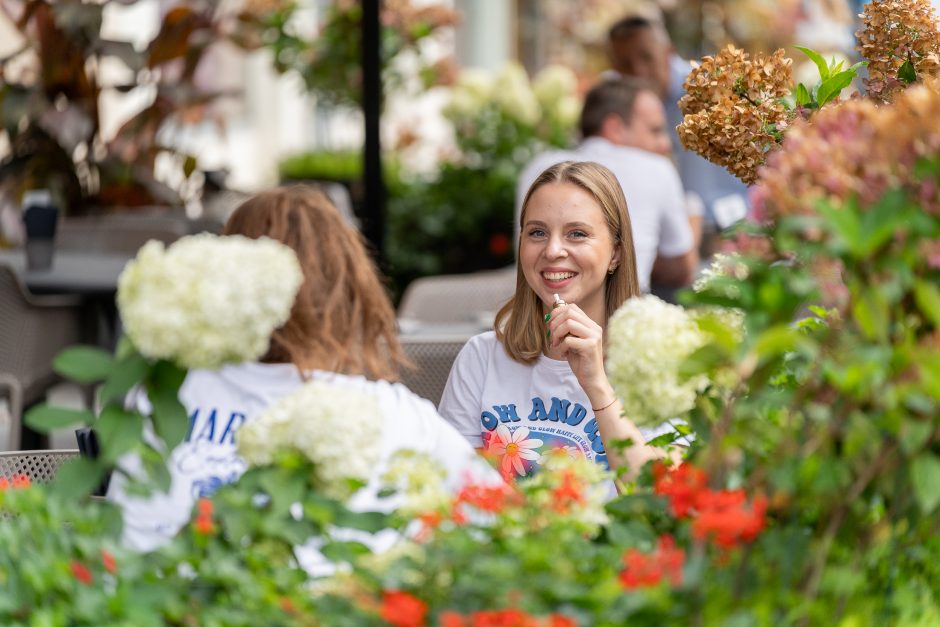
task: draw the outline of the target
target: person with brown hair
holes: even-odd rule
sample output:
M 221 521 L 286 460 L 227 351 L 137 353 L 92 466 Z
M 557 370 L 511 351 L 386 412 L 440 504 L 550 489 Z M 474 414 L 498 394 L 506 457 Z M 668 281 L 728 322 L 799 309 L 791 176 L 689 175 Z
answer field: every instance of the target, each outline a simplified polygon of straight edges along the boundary
M 493 331 L 472 337 L 455 360 L 438 410 L 472 445 L 498 457 L 503 476 L 527 475 L 537 469 L 542 454 L 549 448 L 562 447 L 573 455 L 581 455 L 631 474 L 663 452 L 645 445 L 649 435 L 621 415 L 621 405 L 604 371 L 604 337 L 607 320 L 623 302 L 640 294 L 629 214 L 624 196 L 615 175 L 600 163 L 567 161 L 551 166 L 535 179 L 524 198 L 520 219 L 521 233 L 515 294 L 497 314 Z M 621 449 L 620 442 L 632 442 Z
M 375 438 L 380 441 L 381 458 L 368 485 L 354 497 L 358 509 L 388 510 L 391 502 L 378 498 L 381 478 L 393 453 L 407 449 L 428 454 L 447 471 L 447 486 L 455 492 L 468 476 L 488 481 L 499 480 L 460 435 L 438 415 L 433 405 L 395 382 L 399 369 L 407 360 L 397 338 L 395 314 L 377 270 L 369 256 L 360 232 L 346 222 L 324 194 L 312 187 L 294 186 L 261 192 L 238 207 L 224 227 L 224 234 L 277 240 L 295 250 L 305 277 L 287 322 L 272 334 L 269 349 L 260 361 L 226 366 L 216 371 L 194 370 L 188 373 L 178 396 L 190 415 L 189 434 L 170 456 L 170 492 L 141 498 L 128 494 L 124 474 L 116 472 L 107 496 L 121 505 L 124 517 L 124 543 L 131 548 L 146 552 L 168 541 L 188 520 L 195 500 L 240 477 L 247 467 L 234 446 L 238 428 L 312 379 L 374 397 L 381 410 L 375 417 Z M 118 465 L 133 476 L 141 461 L 133 455 Z

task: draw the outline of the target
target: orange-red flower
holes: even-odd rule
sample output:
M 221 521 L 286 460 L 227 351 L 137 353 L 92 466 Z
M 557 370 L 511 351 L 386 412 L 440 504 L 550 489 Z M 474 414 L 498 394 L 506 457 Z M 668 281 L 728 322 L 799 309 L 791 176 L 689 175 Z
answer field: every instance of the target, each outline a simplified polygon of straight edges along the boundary
M 117 564 L 115 559 L 106 549 L 101 549 L 101 554 L 102 562 L 103 566 L 108 573 L 115 574 L 117 571 Z
M 521 610 L 513 608 L 509 609 L 473 612 L 470 617 L 471 621 L 470 623 L 471 627 L 537 627 L 537 620 L 532 616 Z
M 668 497 L 673 514 L 678 518 L 683 518 L 689 515 L 695 507 L 697 500 L 702 493 L 707 490 L 707 475 L 701 470 L 690 464 L 683 464 L 671 470 L 661 463 L 657 463 L 653 466 L 654 480 L 654 491 L 658 494 Z
M 552 506 L 555 511 L 563 514 L 568 512 L 573 504 L 585 504 L 584 487 L 584 483 L 577 478 L 570 468 L 564 470 L 561 476 L 561 483 L 553 491 L 553 501 Z
M 8 479 L 7 477 L 0 477 L 0 491 L 6 491 L 11 487 L 15 489 L 23 489 L 31 487 L 31 480 L 27 475 L 23 474 L 13 475 L 12 479 Z
M 725 548 L 730 548 L 741 542 L 749 542 L 755 539 L 764 526 L 767 501 L 764 496 L 756 496 L 749 507 L 743 490 L 710 492 L 701 499 L 700 510 L 692 524 L 693 535 L 698 539 L 713 538 L 716 544 Z
M 198 512 L 200 515 L 208 517 L 212 515 L 214 511 L 214 504 L 210 499 L 203 497 L 198 500 L 197 505 Z
M 578 624 L 576 620 L 567 616 L 559 614 L 552 614 L 549 618 L 548 627 L 578 627 Z
M 456 498 L 456 504 L 464 503 L 481 510 L 496 513 L 500 512 L 509 504 L 517 502 L 521 495 L 503 483 L 496 485 L 488 485 L 470 484 L 461 489 Z
M 195 530 L 200 534 L 205 535 L 209 535 L 214 533 L 216 529 L 212 519 L 212 515 L 214 511 L 214 506 L 211 500 L 207 498 L 200 498 L 197 502 L 197 515 L 194 524 Z
M 71 560 L 69 564 L 73 576 L 82 583 L 86 585 L 91 585 L 93 581 L 93 576 L 90 570 L 83 564 L 75 560 Z
M 620 575 L 621 584 L 628 589 L 633 589 L 656 586 L 665 578 L 673 585 L 679 585 L 682 580 L 682 569 L 685 557 L 685 553 L 682 549 L 675 546 L 675 541 L 671 536 L 663 535 L 659 540 L 657 548 L 651 553 L 643 553 L 635 549 L 629 549 L 623 555 L 624 569 Z
M 395 590 L 388 590 L 383 593 L 383 599 L 380 611 L 381 618 L 395 627 L 422 627 L 425 623 L 425 619 L 427 612 L 427 604 L 407 592 Z
M 464 617 L 460 614 L 456 612 L 448 610 L 449 611 L 442 612 L 438 617 L 438 622 L 441 627 L 465 627 L 466 623 Z

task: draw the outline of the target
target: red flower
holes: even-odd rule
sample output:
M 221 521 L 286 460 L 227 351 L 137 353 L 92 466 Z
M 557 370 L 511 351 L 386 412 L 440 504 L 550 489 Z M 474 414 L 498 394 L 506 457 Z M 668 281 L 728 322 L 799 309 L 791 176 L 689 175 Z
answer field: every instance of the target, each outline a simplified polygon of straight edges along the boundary
M 548 627 L 578 627 L 578 623 L 575 619 L 559 614 L 552 614 L 549 618 Z
M 583 504 L 585 501 L 583 490 L 584 486 L 582 482 L 575 477 L 572 469 L 565 469 L 561 478 L 561 484 L 553 490 L 553 509 L 562 514 L 567 513 L 573 504 Z
M 683 518 L 689 515 L 694 508 L 700 495 L 707 490 L 707 475 L 701 470 L 689 464 L 683 464 L 671 470 L 661 463 L 656 463 L 653 467 L 655 493 L 668 497 L 673 514 L 678 518 Z
M 200 514 L 197 517 L 194 524 L 196 532 L 203 535 L 212 535 L 215 531 L 215 526 L 211 518 L 211 517 Z
M 724 548 L 730 548 L 741 542 L 752 542 L 764 527 L 767 504 L 766 498 L 762 496 L 755 497 L 751 505 L 747 506 L 746 497 L 742 490 L 710 492 L 702 497 L 699 512 L 692 525 L 693 536 L 700 540 L 710 537 L 714 539 L 715 543 Z
M 296 608 L 293 602 L 290 598 L 283 596 L 278 598 L 278 604 L 282 611 L 288 614 L 292 614 L 296 613 Z
M 101 549 L 101 554 L 102 562 L 103 566 L 108 573 L 115 574 L 117 571 L 117 564 L 115 559 L 106 549 Z
M 457 504 L 466 503 L 480 510 L 497 513 L 503 510 L 509 503 L 518 501 L 519 494 L 503 483 L 497 485 L 480 485 L 474 484 L 468 485 L 461 489 L 456 498 Z
M 12 480 L 5 477 L 0 477 L 0 491 L 6 491 L 11 487 L 15 489 L 23 489 L 31 487 L 31 481 L 28 475 L 23 474 L 19 474 L 12 477 Z
M 466 623 L 463 616 L 456 612 L 448 610 L 448 611 L 443 612 L 439 615 L 438 620 L 440 627 L 466 627 Z
M 489 249 L 491 254 L 495 257 L 502 257 L 511 251 L 511 239 L 504 233 L 494 233 L 489 239 Z
M 197 507 L 199 515 L 207 517 L 211 517 L 214 511 L 214 505 L 212 501 L 208 498 L 203 497 L 199 499 L 197 503 Z
M 90 570 L 84 565 L 76 560 L 71 560 L 69 564 L 73 576 L 85 585 L 91 585 L 93 581 L 93 576 Z
M 427 611 L 427 604 L 419 599 L 406 592 L 394 590 L 384 591 L 380 614 L 382 619 L 395 627 L 422 627 L 425 623 L 425 618 Z
M 676 548 L 674 540 L 671 536 L 664 535 L 660 537 L 658 546 L 654 552 L 647 554 L 631 548 L 625 552 L 623 559 L 625 568 L 620 575 L 621 584 L 628 589 L 634 589 L 659 585 L 665 576 L 672 585 L 680 585 L 682 578 L 682 570 L 685 554 L 682 549 Z
M 521 610 L 515 609 L 505 609 L 503 610 L 481 611 L 471 613 L 471 627 L 537 627 L 537 622 L 535 618 Z
M 196 532 L 203 535 L 209 535 L 215 533 L 216 529 L 212 519 L 212 515 L 214 511 L 214 503 L 209 499 L 204 497 L 197 500 L 197 513 L 194 525 Z

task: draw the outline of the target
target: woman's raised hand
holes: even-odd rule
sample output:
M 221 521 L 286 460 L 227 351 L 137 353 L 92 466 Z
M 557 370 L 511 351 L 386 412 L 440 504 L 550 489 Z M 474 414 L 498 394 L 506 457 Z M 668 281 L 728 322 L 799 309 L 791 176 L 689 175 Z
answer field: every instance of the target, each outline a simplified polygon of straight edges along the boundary
M 604 344 L 603 329 L 575 304 L 565 304 L 553 309 L 548 325 L 550 344 L 549 356 L 567 360 L 580 385 L 593 403 L 600 403 L 605 399 L 609 399 L 613 393 L 604 369 Z

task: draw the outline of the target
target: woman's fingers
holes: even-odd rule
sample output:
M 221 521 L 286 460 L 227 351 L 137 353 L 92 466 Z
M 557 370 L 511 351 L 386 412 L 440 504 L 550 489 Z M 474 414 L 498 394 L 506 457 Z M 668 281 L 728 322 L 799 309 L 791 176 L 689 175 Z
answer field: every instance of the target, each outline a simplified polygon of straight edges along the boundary
M 593 328 L 582 321 L 569 318 L 557 323 L 551 330 L 551 334 L 552 346 L 556 346 L 560 343 L 567 337 L 573 336 L 578 338 L 600 340 L 602 336 L 598 329 Z

